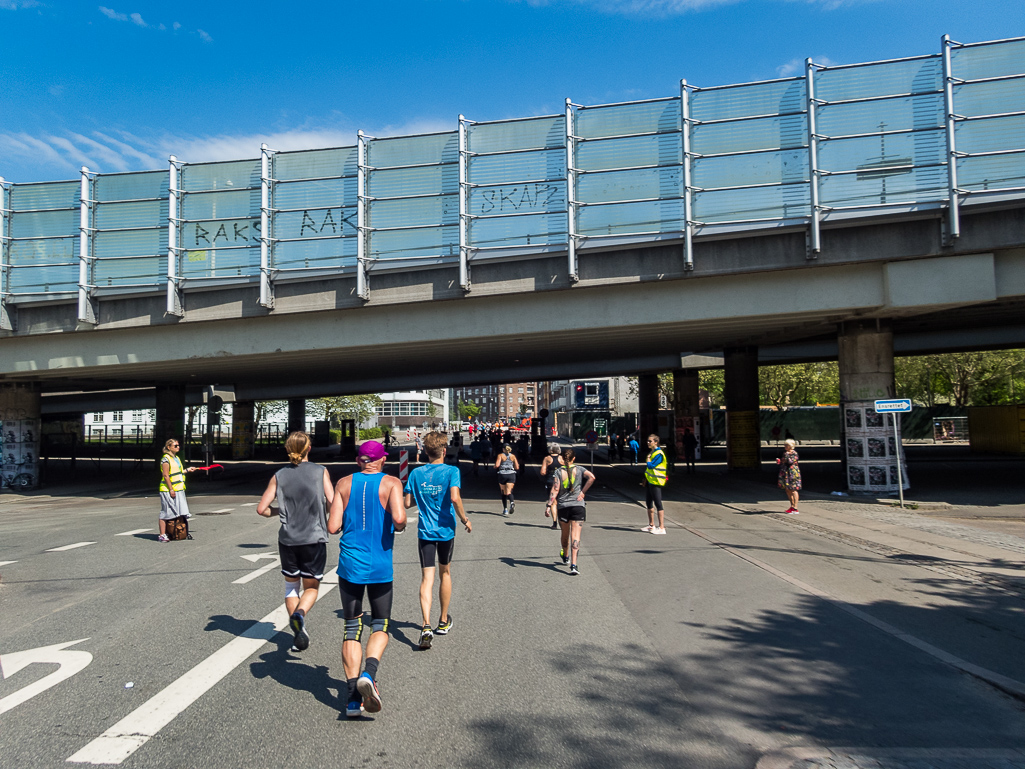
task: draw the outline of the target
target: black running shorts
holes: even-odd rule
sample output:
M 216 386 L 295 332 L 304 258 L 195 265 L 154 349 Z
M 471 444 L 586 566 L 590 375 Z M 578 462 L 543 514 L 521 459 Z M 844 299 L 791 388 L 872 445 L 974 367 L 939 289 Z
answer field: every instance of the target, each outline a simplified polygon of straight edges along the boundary
M 389 619 L 391 611 L 393 594 L 393 582 L 358 585 L 339 578 L 339 590 L 344 619 L 353 619 L 363 615 L 363 597 L 365 592 L 369 598 L 371 614 L 374 619 Z
M 586 509 L 584 505 L 577 504 L 573 505 L 565 505 L 558 505 L 557 511 L 559 520 L 565 522 L 584 522 L 586 519 Z
M 322 581 L 326 562 L 326 543 L 317 543 L 302 545 L 286 545 L 279 542 L 279 552 L 281 572 L 287 579 L 294 580 L 302 576 Z
M 498 482 L 501 484 L 512 484 L 516 482 L 517 476 L 515 472 L 511 473 L 500 472 L 496 475 L 498 475 Z
M 430 568 L 435 567 L 436 561 L 442 565 L 447 565 L 451 563 L 454 550 L 454 538 L 446 541 L 434 541 L 418 539 L 418 546 L 420 562 L 422 568 Z

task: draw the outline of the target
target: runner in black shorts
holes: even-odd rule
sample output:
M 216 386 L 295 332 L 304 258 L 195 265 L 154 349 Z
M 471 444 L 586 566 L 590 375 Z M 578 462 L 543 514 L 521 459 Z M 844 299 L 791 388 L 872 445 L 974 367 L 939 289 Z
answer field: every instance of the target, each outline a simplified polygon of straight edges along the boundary
M 310 638 L 306 626 L 306 616 L 317 599 L 326 561 L 327 525 L 327 508 L 335 494 L 326 469 L 307 460 L 312 445 L 308 433 L 297 431 L 289 435 L 285 445 L 291 464 L 278 471 L 271 479 L 257 507 L 257 513 L 267 518 L 277 514 L 281 523 L 278 538 L 281 572 L 285 579 L 285 603 L 294 637 L 292 651 L 303 651 L 309 646 Z M 279 507 L 270 507 L 276 497 Z M 300 579 L 302 584 L 302 594 L 300 598 Z
M 545 457 L 541 464 L 540 473 L 544 479 L 547 499 L 551 496 L 552 487 L 556 480 L 555 476 L 557 471 L 560 466 L 560 450 L 558 445 L 553 443 L 549 445 L 549 456 Z M 546 504 L 545 512 L 545 516 L 552 518 L 552 529 L 559 529 L 557 517 L 554 513 L 551 505 Z
M 595 476 L 589 471 L 574 464 L 575 453 L 572 448 L 565 448 L 562 453 L 563 466 L 556 471 L 556 478 L 549 495 L 549 505 L 555 505 L 562 530 L 562 549 L 560 553 L 563 563 L 570 565 L 570 575 L 579 575 L 577 560 L 581 536 L 582 522 L 586 519 L 585 494 L 595 480 Z
M 505 445 L 502 451 L 497 455 L 494 467 L 497 472 L 503 503 L 503 515 L 507 516 L 514 513 L 515 503 L 513 491 L 520 465 L 510 445 Z

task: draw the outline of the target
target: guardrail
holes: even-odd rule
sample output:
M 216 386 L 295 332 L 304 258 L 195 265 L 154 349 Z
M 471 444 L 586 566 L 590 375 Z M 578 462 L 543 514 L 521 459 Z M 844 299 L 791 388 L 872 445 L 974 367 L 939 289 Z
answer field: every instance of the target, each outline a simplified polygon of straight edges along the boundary
M 947 242 L 960 236 L 960 206 L 984 198 L 1025 197 L 1025 37 L 961 45 L 944 36 L 939 54 L 860 64 L 826 67 L 807 59 L 803 76 L 706 88 L 681 83 L 679 95 L 658 99 L 602 105 L 567 104 L 563 114 L 482 123 L 459 116 L 456 131 L 378 139 L 358 133 L 354 146 L 283 152 L 262 146 L 259 159 L 189 164 L 172 157 L 168 170 L 98 175 L 83 167 L 80 180 L 37 183 L 0 183 L 0 328 L 12 328 L 11 304 L 78 298 L 78 320 L 95 324 L 97 298 L 167 289 L 167 313 L 181 315 L 184 287 L 259 282 L 261 305 L 273 307 L 276 281 L 339 274 L 356 275 L 358 295 L 368 298 L 367 271 L 458 262 L 461 287 L 471 290 L 471 263 L 523 254 L 566 253 L 569 278 L 576 281 L 578 252 L 615 244 L 672 240 L 683 242 L 681 270 L 692 269 L 694 238 L 760 228 L 805 227 L 810 260 L 820 252 L 822 222 L 892 212 L 943 208 Z

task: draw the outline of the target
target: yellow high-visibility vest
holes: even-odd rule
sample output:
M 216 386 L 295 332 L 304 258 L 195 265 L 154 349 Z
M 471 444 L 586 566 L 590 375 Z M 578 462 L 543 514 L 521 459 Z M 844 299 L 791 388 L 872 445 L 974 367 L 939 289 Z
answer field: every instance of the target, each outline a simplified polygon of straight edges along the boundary
M 184 469 L 181 460 L 171 454 L 165 453 L 161 460 L 161 465 L 166 462 L 169 466 L 169 475 L 174 492 L 185 491 Z M 170 490 L 166 482 L 162 476 L 158 491 L 167 492 Z
M 645 477 L 648 483 L 655 486 L 665 486 L 667 478 L 667 459 L 664 451 L 660 448 L 654 448 L 649 456 L 647 466 L 645 470 Z M 655 463 L 653 468 L 652 463 Z

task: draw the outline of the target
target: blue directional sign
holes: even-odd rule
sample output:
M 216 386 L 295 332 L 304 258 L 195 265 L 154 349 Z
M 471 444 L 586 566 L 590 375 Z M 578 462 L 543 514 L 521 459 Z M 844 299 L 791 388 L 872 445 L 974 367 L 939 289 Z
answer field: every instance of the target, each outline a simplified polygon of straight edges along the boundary
M 886 400 L 875 400 L 875 409 L 877 413 L 910 412 L 912 409 L 912 403 L 910 399 L 890 399 Z

